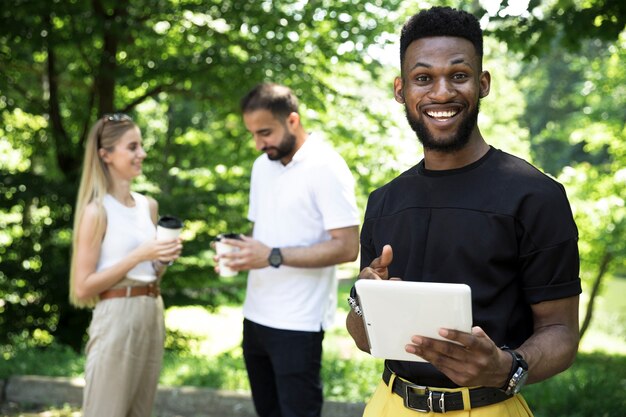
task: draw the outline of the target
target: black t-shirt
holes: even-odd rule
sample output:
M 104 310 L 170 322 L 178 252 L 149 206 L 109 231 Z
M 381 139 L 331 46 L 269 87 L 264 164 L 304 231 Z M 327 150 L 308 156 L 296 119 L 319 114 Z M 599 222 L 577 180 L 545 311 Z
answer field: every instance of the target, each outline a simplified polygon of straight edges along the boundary
M 393 261 L 389 268 L 389 276 L 411 281 L 467 283 L 472 291 L 473 325 L 482 327 L 490 338 L 499 346 L 519 347 L 533 332 L 531 304 L 574 296 L 581 292 L 577 243 L 578 233 L 564 189 L 561 185 L 523 160 L 491 147 L 485 156 L 471 165 L 458 169 L 442 171 L 425 170 L 423 161 L 370 195 L 361 234 L 361 268 L 367 267 L 381 252 L 385 243 L 393 247 Z M 428 363 L 387 360 L 386 365 L 400 376 L 420 385 L 455 387 L 454 383 Z

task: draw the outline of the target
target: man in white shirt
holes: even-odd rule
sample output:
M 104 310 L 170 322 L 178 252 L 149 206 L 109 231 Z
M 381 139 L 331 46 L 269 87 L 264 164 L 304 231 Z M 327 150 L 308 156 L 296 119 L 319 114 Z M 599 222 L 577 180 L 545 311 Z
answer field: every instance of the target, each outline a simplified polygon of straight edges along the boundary
M 249 270 L 247 292 L 243 310 L 244 318 L 243 351 L 256 410 L 260 417 L 320 417 L 323 400 L 320 373 L 324 331 L 332 322 L 336 306 L 337 283 L 334 265 L 356 260 L 359 248 L 358 226 L 360 221 L 354 195 L 354 180 L 344 160 L 316 135 L 309 135 L 303 128 L 298 110 L 298 100 L 290 89 L 280 85 L 265 83 L 257 86 L 242 99 L 241 105 L 244 123 L 253 136 L 256 148 L 264 153 L 255 162 L 252 171 L 248 219 L 254 223 L 252 238 L 243 236 L 241 240 L 227 240 L 224 242 L 239 247 L 239 252 L 223 255 L 234 270 Z

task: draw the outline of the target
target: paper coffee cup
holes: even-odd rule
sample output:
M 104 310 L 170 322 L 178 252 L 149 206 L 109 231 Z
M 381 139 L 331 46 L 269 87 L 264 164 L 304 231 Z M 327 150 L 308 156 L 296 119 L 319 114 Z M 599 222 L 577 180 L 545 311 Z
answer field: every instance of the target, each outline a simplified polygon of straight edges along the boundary
M 156 240 L 171 240 L 177 238 L 180 234 L 182 230 L 183 226 L 183 222 L 178 218 L 174 216 L 166 215 L 161 217 L 157 223 L 156 234 Z
M 230 245 L 223 242 L 223 238 L 232 239 L 237 239 L 241 240 L 240 235 L 235 233 L 219 234 L 215 240 L 215 244 L 216 252 L 218 256 L 222 255 L 226 253 L 235 252 L 239 250 L 239 248 L 235 246 Z M 220 257 L 218 261 L 220 276 L 225 277 L 229 277 L 236 276 L 239 272 L 232 269 L 225 264 L 230 261 Z

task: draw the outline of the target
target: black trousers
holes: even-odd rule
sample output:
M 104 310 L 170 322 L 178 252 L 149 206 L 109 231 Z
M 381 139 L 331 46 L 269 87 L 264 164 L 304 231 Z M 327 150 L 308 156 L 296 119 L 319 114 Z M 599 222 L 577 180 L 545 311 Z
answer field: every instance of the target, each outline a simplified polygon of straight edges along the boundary
M 267 327 L 244 319 L 243 328 L 243 352 L 255 408 L 259 417 L 321 417 L 323 397 L 320 371 L 321 367 L 323 331 L 313 332 L 284 330 Z

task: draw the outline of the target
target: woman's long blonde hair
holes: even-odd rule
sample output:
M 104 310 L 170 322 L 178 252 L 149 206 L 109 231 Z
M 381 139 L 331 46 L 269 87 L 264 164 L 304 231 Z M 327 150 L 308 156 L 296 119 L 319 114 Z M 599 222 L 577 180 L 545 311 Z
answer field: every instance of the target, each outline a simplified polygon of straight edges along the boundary
M 103 205 L 103 200 L 111 185 L 111 178 L 106 164 L 99 155 L 99 149 L 103 148 L 109 151 L 113 150 L 117 142 L 124 133 L 136 127 L 130 118 L 125 117 L 118 121 L 110 116 L 103 116 L 92 127 L 87 138 L 80 184 L 74 213 L 73 244 L 70 274 L 70 289 L 69 298 L 71 304 L 79 308 L 92 307 L 98 300 L 98 296 L 86 300 L 78 299 L 75 292 L 75 270 L 78 228 L 87 205 L 94 201 L 98 208 L 98 216 L 96 226 L 96 233 L 93 238 L 97 236 L 102 236 L 106 223 L 106 215 Z

